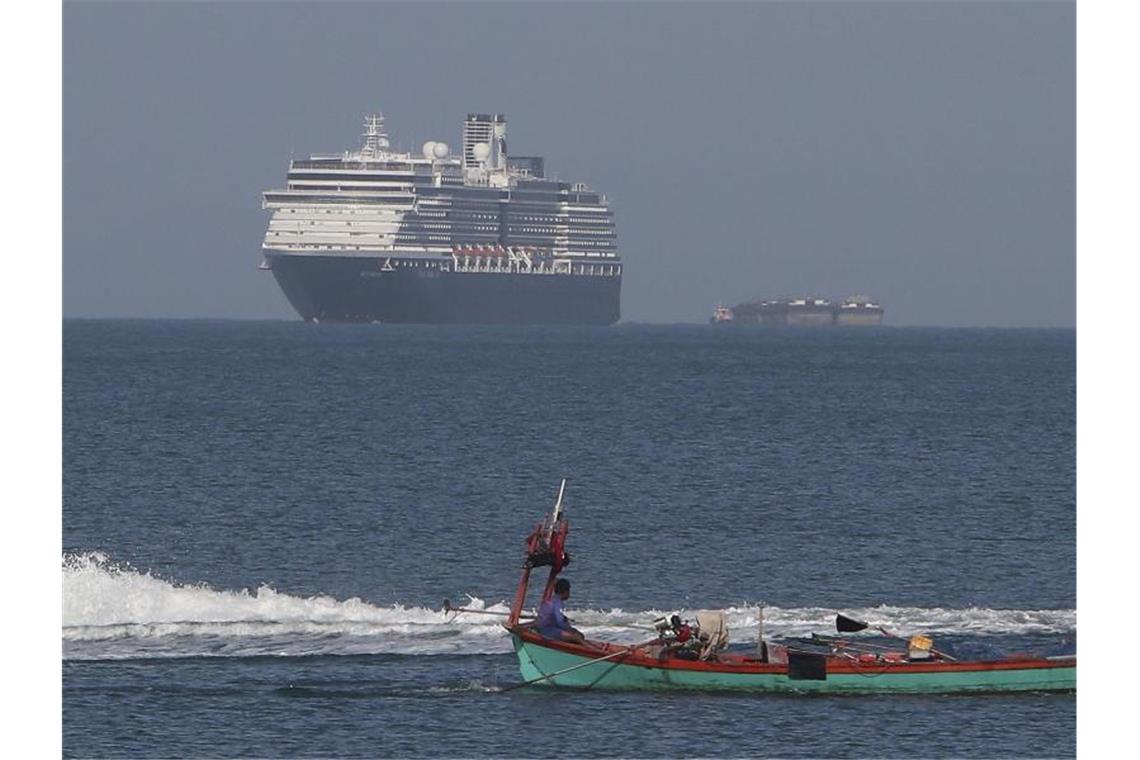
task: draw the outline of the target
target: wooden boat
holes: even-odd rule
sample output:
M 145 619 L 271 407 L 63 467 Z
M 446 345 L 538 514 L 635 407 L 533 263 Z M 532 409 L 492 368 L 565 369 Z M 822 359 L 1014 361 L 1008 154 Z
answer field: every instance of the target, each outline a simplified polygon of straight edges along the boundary
M 731 651 L 711 645 L 707 635 L 698 649 L 686 648 L 669 636 L 669 626 L 657 623 L 661 637 L 636 645 L 586 640 L 583 644 L 549 639 L 521 620 L 532 570 L 549 565 L 550 569 L 542 599 L 550 598 L 557 577 L 570 558 L 565 549 L 569 527 L 562 504 L 565 484 L 563 480 L 553 512 L 528 536 L 526 561 L 507 622 L 524 681 L 520 686 L 529 684 L 579 688 L 739 690 L 765 692 L 830 693 L 936 693 L 959 692 L 1068 691 L 1076 690 L 1076 657 L 1019 656 L 988 660 L 961 661 L 932 648 L 930 638 L 911 637 L 905 650 L 895 652 L 884 646 L 833 637 L 792 640 L 782 643 L 762 641 L 755 654 Z M 867 625 L 838 614 L 839 632 L 856 630 Z

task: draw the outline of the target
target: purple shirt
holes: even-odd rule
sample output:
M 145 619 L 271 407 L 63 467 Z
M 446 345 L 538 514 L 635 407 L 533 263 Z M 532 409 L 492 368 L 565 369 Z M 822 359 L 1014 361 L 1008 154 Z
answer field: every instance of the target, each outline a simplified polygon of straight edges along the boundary
M 538 611 L 537 628 L 542 635 L 548 638 L 561 640 L 561 631 L 570 631 L 571 627 L 563 612 L 563 600 L 554 594 L 550 599 L 542 603 Z

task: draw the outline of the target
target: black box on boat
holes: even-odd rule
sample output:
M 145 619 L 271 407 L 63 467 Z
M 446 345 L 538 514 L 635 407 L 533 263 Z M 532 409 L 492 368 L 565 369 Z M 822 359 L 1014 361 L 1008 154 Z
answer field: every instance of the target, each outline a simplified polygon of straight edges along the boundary
M 826 680 L 826 659 L 824 655 L 809 653 L 788 651 L 788 679 L 793 680 Z

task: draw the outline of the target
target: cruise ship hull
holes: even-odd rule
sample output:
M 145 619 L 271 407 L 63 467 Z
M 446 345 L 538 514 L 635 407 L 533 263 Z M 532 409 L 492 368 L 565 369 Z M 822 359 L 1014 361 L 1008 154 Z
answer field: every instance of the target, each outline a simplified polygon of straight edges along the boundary
M 425 267 L 385 267 L 386 257 L 350 256 L 291 255 L 265 250 L 266 263 L 290 303 L 304 320 L 317 322 L 463 324 L 562 324 L 613 325 L 620 317 L 620 275 L 596 275 L 444 271 Z

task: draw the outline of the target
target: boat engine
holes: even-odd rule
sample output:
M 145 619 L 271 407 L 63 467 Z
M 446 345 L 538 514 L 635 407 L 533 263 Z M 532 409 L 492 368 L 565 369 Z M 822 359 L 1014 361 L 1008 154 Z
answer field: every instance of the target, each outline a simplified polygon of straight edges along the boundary
M 663 617 L 656 620 L 652 623 L 658 634 L 663 656 L 673 656 L 683 659 L 699 659 L 703 645 L 699 637 L 699 632 L 695 624 L 684 620 L 676 613 L 667 618 Z
M 667 618 L 663 617 L 654 621 L 653 626 L 657 631 L 663 643 L 686 643 L 693 639 L 695 633 L 692 625 L 681 619 L 679 615 L 675 614 Z

